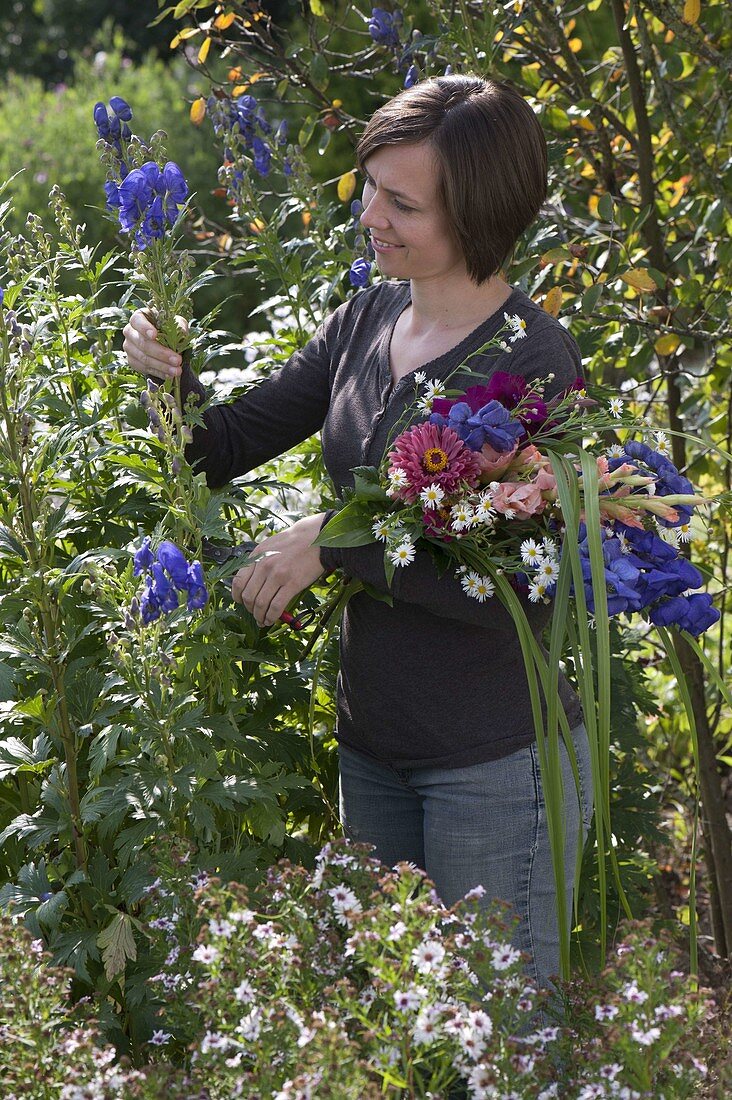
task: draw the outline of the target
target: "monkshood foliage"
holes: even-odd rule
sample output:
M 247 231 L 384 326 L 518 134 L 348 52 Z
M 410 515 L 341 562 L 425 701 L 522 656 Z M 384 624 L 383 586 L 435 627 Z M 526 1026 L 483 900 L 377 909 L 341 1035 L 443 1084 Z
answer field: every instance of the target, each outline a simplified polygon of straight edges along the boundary
M 183 460 L 187 415 L 163 390 L 140 390 L 119 371 L 112 345 L 125 313 L 99 305 L 100 281 L 119 259 L 95 254 L 72 223 L 62 195 L 53 192 L 59 239 L 54 242 L 31 215 L 24 236 L 2 238 L 0 316 L 0 690 L 3 725 L 0 751 L 0 902 L 44 940 L 55 961 L 74 967 L 76 995 L 94 994 L 102 1026 L 121 1048 L 140 1049 L 152 1026 L 148 978 L 161 964 L 138 916 L 146 888 L 153 879 L 148 851 L 159 837 L 181 836 L 191 843 L 196 867 L 253 881 L 282 853 L 306 861 L 333 822 L 333 768 L 323 747 L 332 727 L 332 655 L 323 652 L 320 694 L 311 698 L 312 659 L 303 659 L 304 643 L 286 627 L 264 636 L 245 612 L 232 604 L 229 584 L 238 562 L 212 563 L 203 556 L 204 540 L 219 546 L 239 540 L 249 507 L 242 486 L 213 495 Z M 261 505 L 251 515 L 268 515 Z
M 281 1100 L 363 1100 L 385 1095 L 407 1098 L 485 1100 L 499 1096 L 530 1100 L 616 1098 L 635 1100 L 713 1096 L 724 1068 L 708 1018 L 709 1004 L 677 967 L 677 951 L 669 937 L 652 937 L 644 924 L 629 929 L 599 979 L 566 990 L 566 1015 L 559 1026 L 536 1015 L 542 1004 L 525 978 L 502 913 L 481 911 L 476 891 L 448 910 L 437 903 L 429 879 L 406 863 L 389 870 L 368 857 L 364 847 L 337 843 L 322 848 L 313 873 L 284 861 L 272 870 L 263 889 L 226 888 L 191 869 L 187 852 L 161 854 L 158 878 L 145 895 L 141 917 L 165 962 L 151 978 L 160 1011 L 148 1045 L 152 1063 L 135 1069 L 103 1045 L 84 1005 L 70 1013 L 66 996 L 70 974 L 41 964 L 42 944 L 5 920 L 0 928 L 3 999 L 0 1008 L 0 1070 L 7 1100 L 134 1100 L 192 1100 L 229 1100 L 234 1096 Z

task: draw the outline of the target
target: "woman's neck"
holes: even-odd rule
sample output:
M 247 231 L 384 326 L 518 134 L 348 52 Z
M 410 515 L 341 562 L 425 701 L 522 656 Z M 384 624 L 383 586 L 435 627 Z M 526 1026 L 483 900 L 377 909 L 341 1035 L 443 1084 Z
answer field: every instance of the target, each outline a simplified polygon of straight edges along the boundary
M 435 333 L 453 330 L 460 331 L 475 328 L 502 306 L 512 294 L 512 287 L 497 275 L 479 285 L 469 279 L 429 281 L 425 280 L 411 280 L 411 327 L 414 334 L 426 336 Z

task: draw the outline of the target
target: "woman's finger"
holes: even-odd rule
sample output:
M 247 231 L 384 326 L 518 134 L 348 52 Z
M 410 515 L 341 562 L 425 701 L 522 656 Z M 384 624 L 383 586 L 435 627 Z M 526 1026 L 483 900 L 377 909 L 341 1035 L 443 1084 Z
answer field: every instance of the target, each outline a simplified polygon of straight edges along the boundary
M 181 356 L 158 342 L 156 330 L 143 310 L 137 310 L 123 330 L 124 337 L 123 348 L 131 368 L 142 374 L 163 380 L 180 374 Z

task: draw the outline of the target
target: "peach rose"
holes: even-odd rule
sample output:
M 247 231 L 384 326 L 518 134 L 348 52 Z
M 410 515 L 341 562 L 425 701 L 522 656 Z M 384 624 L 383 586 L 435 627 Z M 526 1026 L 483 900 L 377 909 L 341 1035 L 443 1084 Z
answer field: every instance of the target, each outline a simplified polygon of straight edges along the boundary
M 544 509 L 545 503 L 537 486 L 531 482 L 520 483 L 514 482 L 503 482 L 498 484 L 491 494 L 492 506 L 499 512 L 503 514 L 510 511 L 515 519 L 527 519 L 534 515 L 541 513 Z

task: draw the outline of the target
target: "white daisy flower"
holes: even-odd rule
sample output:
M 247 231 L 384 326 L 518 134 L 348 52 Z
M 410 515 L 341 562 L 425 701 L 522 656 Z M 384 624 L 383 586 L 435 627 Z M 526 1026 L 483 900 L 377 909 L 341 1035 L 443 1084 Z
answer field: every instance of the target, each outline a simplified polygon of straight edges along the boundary
M 683 523 L 672 529 L 671 530 L 675 531 L 678 541 L 683 543 L 691 541 L 692 535 L 691 527 L 690 523 Z
M 209 930 L 212 935 L 228 938 L 231 936 L 234 930 L 234 925 L 228 920 L 224 919 L 220 920 L 216 919 L 211 919 L 209 922 Z
M 524 564 L 531 565 L 536 565 L 542 559 L 543 555 L 541 547 L 532 539 L 527 539 L 521 543 L 520 550 L 521 557 Z
M 444 498 L 444 491 L 437 483 L 433 483 L 420 492 L 420 499 L 425 509 L 438 509 Z
M 618 539 L 620 543 L 620 549 L 623 554 L 628 554 L 632 552 L 632 548 L 626 536 L 622 532 L 618 534 Z
M 468 1021 L 473 1030 L 477 1033 L 487 1038 L 490 1037 L 493 1031 L 493 1024 L 491 1018 L 482 1010 L 473 1010 L 468 1012 Z
M 255 1041 L 258 1037 L 260 1033 L 262 1024 L 263 1012 L 260 1007 L 254 1007 L 244 1016 L 240 1020 L 236 1028 L 237 1032 L 241 1033 L 243 1039 L 250 1041 Z
M 386 938 L 390 942 L 395 942 L 399 940 L 407 930 L 407 926 L 403 921 L 399 920 L 391 928 Z
M 459 532 L 467 529 L 471 526 L 474 516 L 471 506 L 465 502 L 461 502 L 451 507 L 451 526 L 454 531 Z
M 595 1019 L 598 1021 L 603 1021 L 610 1020 L 617 1016 L 619 1011 L 617 1007 L 613 1005 L 607 1005 L 599 1004 L 595 1006 Z
M 660 1037 L 661 1033 L 660 1028 L 656 1027 L 652 1027 L 645 1031 L 639 1027 L 634 1021 L 631 1025 L 631 1035 L 639 1045 L 646 1046 L 650 1046 Z
M 414 381 L 417 386 L 420 386 L 424 384 L 426 380 L 426 373 L 421 370 L 414 373 Z
M 429 939 L 424 941 L 410 953 L 412 962 L 418 971 L 423 974 L 427 974 L 435 970 L 440 964 L 445 956 L 445 951 L 443 946 L 439 942 Z
M 513 335 L 509 337 L 510 344 L 518 340 L 526 337 L 526 333 L 527 325 L 525 320 L 516 314 L 511 316 L 504 312 L 504 318 L 507 325 L 512 331 Z
M 549 587 L 555 583 L 560 571 L 559 564 L 554 560 L 550 558 L 543 558 L 537 566 L 538 577 Z
M 539 580 L 532 583 L 529 587 L 528 597 L 531 602 L 537 603 L 545 599 L 548 587 L 544 581 Z
M 616 444 L 612 444 L 606 451 L 606 456 L 609 458 L 622 458 L 624 454 L 624 449 L 622 445 Z
M 494 968 L 498 970 L 502 970 L 507 969 L 521 960 L 521 953 L 517 950 L 509 945 L 504 945 L 492 951 L 492 960 Z
M 389 471 L 390 488 L 402 488 L 408 485 L 408 476 L 405 470 L 399 467 L 395 467 Z
M 255 990 L 251 983 L 248 980 L 244 979 L 237 987 L 234 991 L 234 995 L 236 1000 L 241 1003 L 247 1003 L 254 1000 L 255 996 Z
M 680 528 L 669 528 L 664 526 L 656 519 L 655 524 L 657 535 L 665 542 L 674 548 L 678 547 L 680 540 Z
M 388 522 L 382 518 L 378 518 L 372 525 L 372 532 L 375 538 L 380 541 L 385 542 L 390 534 L 390 530 Z
M 614 397 L 609 400 L 609 412 L 613 417 L 618 418 L 622 415 L 624 404 L 623 400 L 618 397 Z
M 415 554 L 415 548 L 413 542 L 406 540 L 401 543 L 392 551 L 388 551 L 388 556 L 391 562 L 396 566 L 405 566 L 409 564 L 414 560 Z
M 461 585 L 466 595 L 475 597 L 475 590 L 481 579 L 479 574 L 475 571 L 471 571 L 461 575 Z

